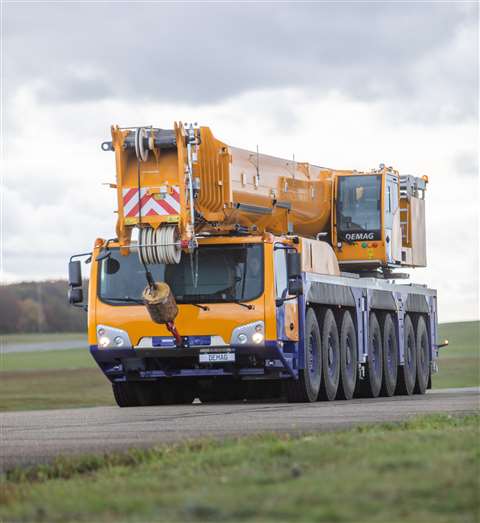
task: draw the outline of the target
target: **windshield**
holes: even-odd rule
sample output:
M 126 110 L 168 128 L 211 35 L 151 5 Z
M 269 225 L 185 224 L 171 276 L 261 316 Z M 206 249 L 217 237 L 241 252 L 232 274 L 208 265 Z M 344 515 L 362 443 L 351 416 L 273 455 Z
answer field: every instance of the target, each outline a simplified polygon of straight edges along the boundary
M 381 240 L 380 229 L 380 203 L 381 177 L 376 175 L 356 175 L 354 176 L 343 176 L 338 178 L 337 217 L 337 222 L 338 236 L 340 240 L 358 240 L 362 239 L 377 240 Z
M 263 291 L 263 244 L 237 244 L 233 245 L 205 245 L 198 248 L 193 255 L 182 253 L 180 264 L 171 265 L 157 264 L 148 266 L 155 281 L 164 281 L 169 284 L 178 303 L 204 303 L 250 301 L 260 296 Z M 142 299 L 142 293 L 146 285 L 145 269 L 139 260 L 136 252 L 132 252 L 127 256 L 122 256 L 117 249 L 112 249 L 110 258 L 100 261 L 99 296 L 103 301 L 124 304 Z M 198 275 L 195 282 L 194 273 Z

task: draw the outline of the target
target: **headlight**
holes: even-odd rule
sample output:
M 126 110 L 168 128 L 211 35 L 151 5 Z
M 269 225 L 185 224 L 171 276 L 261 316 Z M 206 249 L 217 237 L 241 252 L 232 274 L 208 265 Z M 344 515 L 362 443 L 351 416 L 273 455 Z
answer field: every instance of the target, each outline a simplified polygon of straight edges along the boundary
M 110 343 L 110 338 L 109 338 L 106 336 L 101 336 L 98 341 L 98 345 L 103 348 L 108 347 L 108 346 Z
M 103 349 L 108 348 L 131 348 L 132 346 L 128 333 L 123 330 L 111 327 L 104 325 L 97 325 L 97 341 L 98 347 Z
M 264 321 L 256 321 L 254 322 L 237 327 L 233 330 L 230 342 L 232 345 L 239 344 L 252 344 L 259 345 L 263 343 L 265 338 L 264 331 Z
M 264 339 L 264 335 L 260 332 L 256 332 L 252 335 L 252 339 L 254 343 L 258 344 L 262 343 Z

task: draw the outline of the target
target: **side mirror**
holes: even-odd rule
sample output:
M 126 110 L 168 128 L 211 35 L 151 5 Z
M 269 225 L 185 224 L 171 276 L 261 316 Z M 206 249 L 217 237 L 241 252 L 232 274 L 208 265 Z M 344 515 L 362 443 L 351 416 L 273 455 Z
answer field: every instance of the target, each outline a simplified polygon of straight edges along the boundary
M 287 265 L 288 287 L 288 294 L 295 296 L 299 296 L 303 294 L 302 270 L 301 265 L 301 254 L 295 251 L 287 251 Z
M 293 251 L 288 251 L 286 255 L 287 269 L 287 276 L 289 280 L 295 278 L 300 278 L 302 273 L 301 268 L 301 256 L 299 252 Z
M 82 287 L 70 287 L 68 291 L 68 298 L 69 304 L 73 305 L 75 304 L 82 303 L 83 301 L 83 292 Z
M 288 284 L 288 293 L 291 295 L 295 296 L 299 296 L 303 294 L 303 283 L 300 277 L 292 279 L 289 279 Z
M 82 287 L 81 261 L 70 261 L 68 268 L 68 282 L 70 287 Z

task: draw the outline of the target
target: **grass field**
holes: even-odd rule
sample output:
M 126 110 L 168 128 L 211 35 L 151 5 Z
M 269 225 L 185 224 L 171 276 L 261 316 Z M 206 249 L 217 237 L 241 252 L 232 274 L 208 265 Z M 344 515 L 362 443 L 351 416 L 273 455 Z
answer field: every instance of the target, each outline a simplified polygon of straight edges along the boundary
M 79 407 L 114 404 L 110 385 L 96 365 L 86 349 L 72 349 L 68 350 L 4 354 L 0 361 L 0 410 L 19 410 Z M 433 377 L 433 388 L 442 388 L 470 386 L 480 385 L 480 359 L 479 336 L 480 322 L 458 323 L 440 325 L 440 339 L 448 338 L 450 342 L 448 348 L 441 349 L 439 362 L 440 372 Z M 56 342 L 60 339 L 57 335 Z
M 434 375 L 432 380 L 434 388 L 462 387 L 463 386 L 480 385 L 480 322 L 466 322 L 442 324 L 439 325 L 439 342 L 448 339 L 449 343 L 448 347 L 440 348 L 439 366 L 440 370 L 439 373 Z
M 11 522 L 59 522 L 82 521 L 109 522 L 237 521 L 260 522 L 290 521 L 345 522 L 396 522 L 477 523 L 479 515 L 479 416 L 461 417 L 437 416 L 419 418 L 405 423 L 377 425 L 337 432 L 313 434 L 295 438 L 286 436 L 266 435 L 219 442 L 196 442 L 175 447 L 161 447 L 151 450 L 133 450 L 127 453 L 58 460 L 54 464 L 27 470 L 13 470 L 6 476 L 1 494 L 0 520 Z

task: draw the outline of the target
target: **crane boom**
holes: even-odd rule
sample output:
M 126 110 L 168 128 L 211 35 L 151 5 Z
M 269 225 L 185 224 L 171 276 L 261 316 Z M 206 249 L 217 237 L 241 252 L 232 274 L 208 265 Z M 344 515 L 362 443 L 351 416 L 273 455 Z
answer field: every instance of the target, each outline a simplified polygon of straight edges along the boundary
M 102 149 L 115 150 L 118 205 L 117 233 L 125 253 L 131 244 L 133 229 L 139 229 L 140 257 L 147 263 L 179 263 L 181 249 L 191 251 L 196 248 L 198 235 L 234 232 L 248 234 L 268 232 L 279 235 L 294 234 L 313 239 L 321 236 L 331 244 L 340 264 L 355 270 L 370 270 L 377 267 L 426 266 L 424 196 L 427 177 L 401 176 L 393 168 L 382 166 L 369 172 L 334 169 L 270 156 L 230 146 L 215 138 L 208 127 L 186 126 L 176 122 L 173 130 L 154 128 L 126 128 L 112 127 L 112 142 L 102 143 Z

